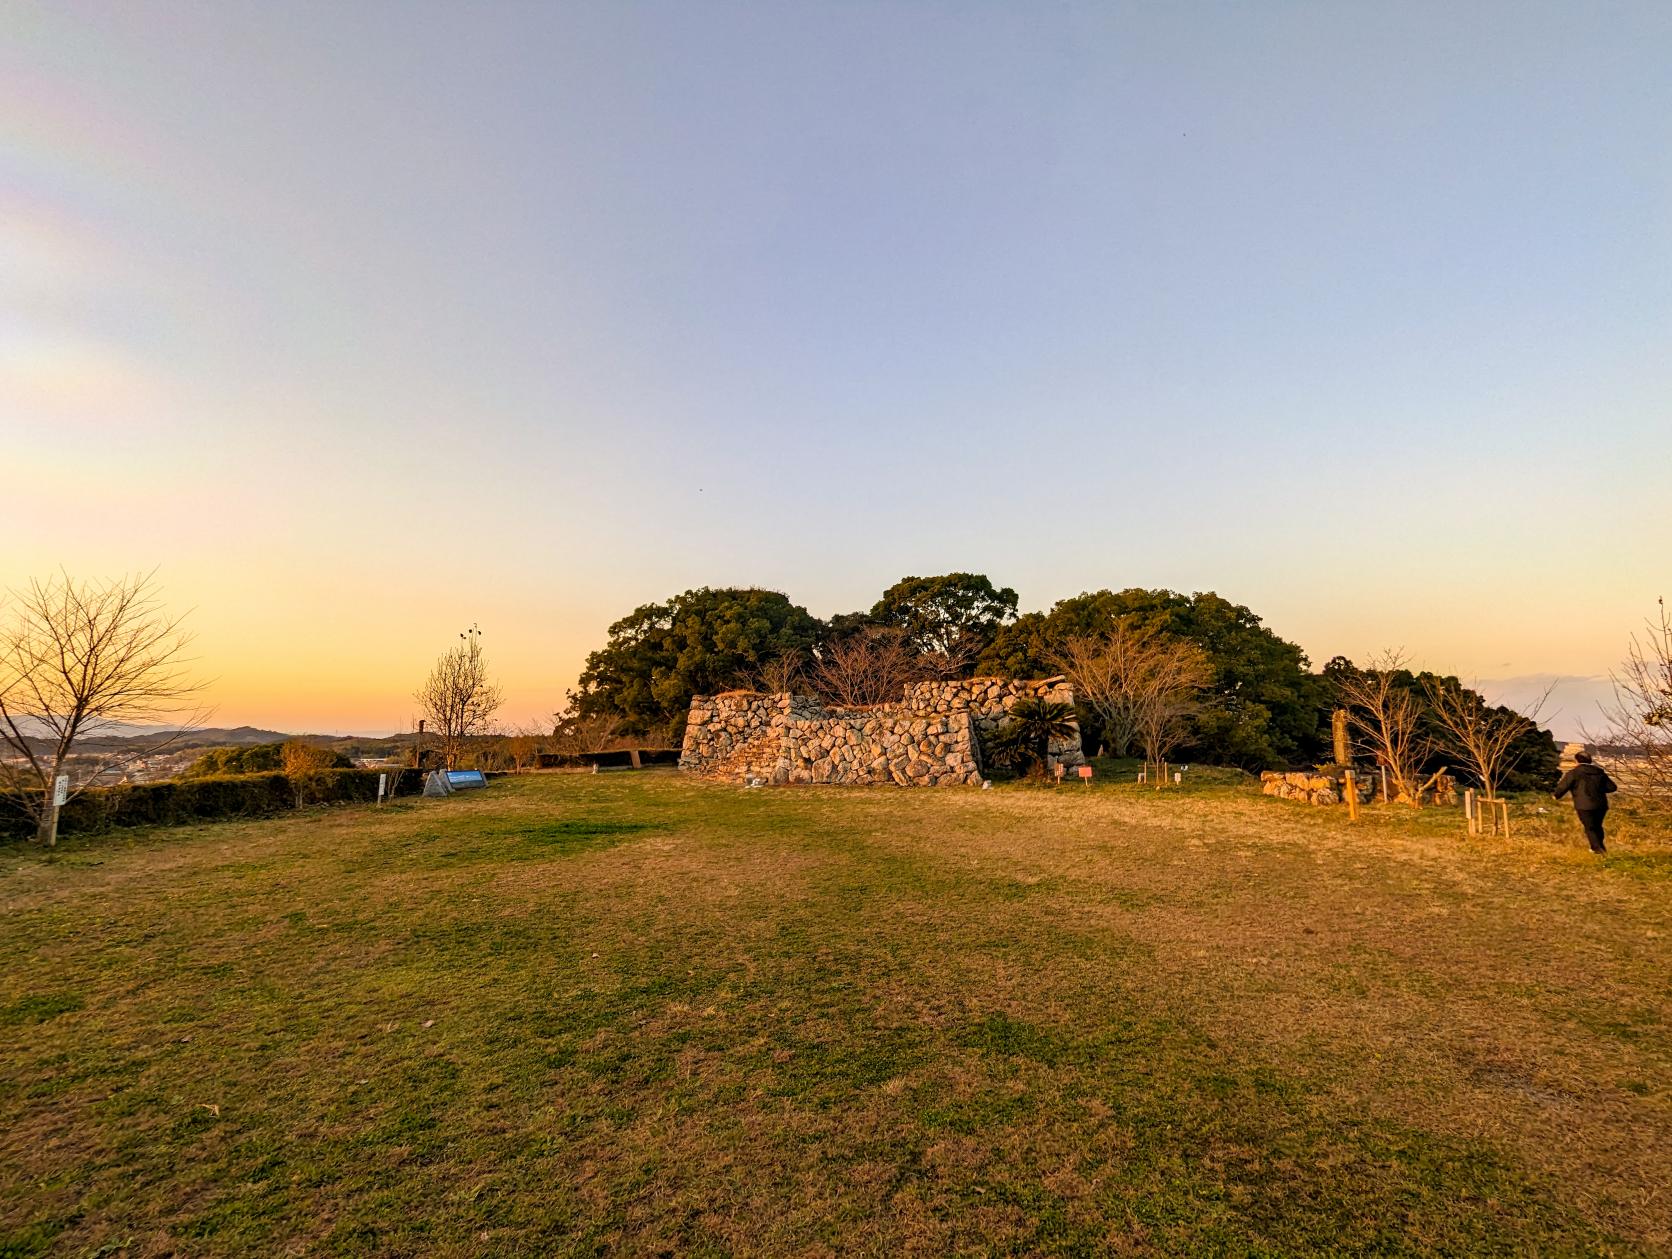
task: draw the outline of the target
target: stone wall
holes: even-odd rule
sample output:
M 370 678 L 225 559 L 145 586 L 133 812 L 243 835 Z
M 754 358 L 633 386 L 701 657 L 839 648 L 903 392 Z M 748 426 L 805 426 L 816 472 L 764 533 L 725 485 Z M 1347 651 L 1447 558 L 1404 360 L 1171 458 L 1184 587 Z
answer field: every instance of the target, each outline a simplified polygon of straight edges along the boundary
M 1035 682 L 983 678 L 909 686 L 900 702 L 864 708 L 827 707 L 807 697 L 783 693 L 734 692 L 693 698 L 680 760 L 681 769 L 710 778 L 738 782 L 927 786 L 970 784 L 982 779 L 981 739 L 996 730 L 1016 700 L 1033 695 L 1071 704 L 1073 691 L 1059 678 Z M 1084 763 L 1077 732 L 1070 738 L 1054 740 L 1049 749 L 1051 762 L 1072 766 Z
M 1015 703 L 1028 697 L 1073 706 L 1074 700 L 1073 687 L 1061 676 L 1039 680 L 1020 680 L 988 677 L 919 683 L 906 688 L 904 706 L 917 712 L 970 711 L 978 742 L 984 742 L 1003 724 Z M 1085 764 L 1077 723 L 1073 735 L 1053 741 L 1048 748 L 1047 771 L 1059 763 L 1070 768 Z
M 1344 799 L 1345 780 L 1333 775 L 1314 772 L 1297 772 L 1263 771 L 1260 776 L 1263 794 L 1283 799 L 1316 805 L 1336 805 Z M 1370 778 L 1354 779 L 1361 803 L 1369 803 L 1374 793 L 1374 783 Z
M 1345 800 L 1345 779 L 1337 770 L 1297 772 L 1265 771 L 1260 776 L 1263 794 L 1315 805 L 1335 805 Z M 1426 799 L 1434 805 L 1452 806 L 1457 800 L 1456 780 L 1448 774 L 1441 774 L 1429 783 Z M 1355 770 L 1355 786 L 1361 803 L 1369 803 L 1379 795 L 1380 776 L 1373 768 Z

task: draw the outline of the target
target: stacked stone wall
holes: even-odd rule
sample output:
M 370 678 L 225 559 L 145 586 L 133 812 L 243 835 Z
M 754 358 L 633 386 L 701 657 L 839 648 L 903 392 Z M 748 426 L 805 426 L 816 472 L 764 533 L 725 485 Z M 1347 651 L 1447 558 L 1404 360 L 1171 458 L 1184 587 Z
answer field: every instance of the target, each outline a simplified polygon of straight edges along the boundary
M 1073 687 L 1062 676 L 1032 681 L 978 676 L 978 678 L 923 682 L 907 687 L 904 703 L 910 710 L 928 712 L 968 710 L 972 715 L 978 742 L 985 742 L 1004 724 L 1015 704 L 1024 699 L 1039 699 L 1073 706 L 1074 700 Z M 1053 769 L 1058 762 L 1070 768 L 1085 764 L 1077 723 L 1073 734 L 1052 741 L 1048 749 L 1047 770 Z
M 680 761 L 681 769 L 707 777 L 736 782 L 933 786 L 977 783 L 982 779 L 981 739 L 997 730 L 1016 701 L 1034 696 L 1071 704 L 1073 691 L 1060 679 L 1032 682 L 982 678 L 909 686 L 901 702 L 865 708 L 826 707 L 811 698 L 784 693 L 733 692 L 693 698 Z M 1077 730 L 1072 737 L 1054 740 L 1049 748 L 1050 762 L 1072 766 L 1084 763 Z
M 1333 769 L 1328 772 L 1298 772 L 1264 771 L 1260 776 L 1263 794 L 1283 799 L 1316 805 L 1336 805 L 1346 799 L 1345 777 L 1338 771 Z M 1449 774 L 1440 774 L 1428 784 L 1427 798 L 1434 804 L 1447 806 L 1457 803 L 1456 782 Z M 1355 787 L 1361 803 L 1370 803 L 1378 794 L 1379 775 L 1371 768 L 1355 773 Z
M 1334 775 L 1309 772 L 1264 771 L 1260 776 L 1263 794 L 1287 800 L 1316 805 L 1336 805 L 1345 798 L 1345 779 Z M 1373 782 L 1366 780 L 1354 780 L 1362 803 L 1369 803 L 1374 790 Z

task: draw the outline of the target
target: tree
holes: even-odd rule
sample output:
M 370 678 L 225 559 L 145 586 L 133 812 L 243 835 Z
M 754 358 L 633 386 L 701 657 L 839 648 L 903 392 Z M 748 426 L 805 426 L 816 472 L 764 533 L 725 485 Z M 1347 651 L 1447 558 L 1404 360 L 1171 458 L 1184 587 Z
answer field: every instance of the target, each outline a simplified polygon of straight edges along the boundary
M 183 778 L 192 778 L 280 771 L 282 767 L 282 742 L 267 743 L 207 749 L 181 773 Z
M 167 726 L 169 731 L 120 752 L 103 752 L 68 788 L 73 797 L 102 774 L 174 744 L 208 715 L 194 705 L 203 685 L 191 679 L 184 654 L 191 640 L 182 628 L 183 618 L 164 611 L 153 573 L 82 584 L 62 574 L 11 592 L 10 618 L 0 629 L 0 737 L 9 755 L 0 760 L 0 782 L 36 824 L 36 841 L 50 847 L 56 844 L 58 813 L 54 788 L 82 741 L 122 722 Z
M 503 703 L 502 690 L 489 679 L 479 628 L 474 625 L 460 635 L 458 645 L 444 653 L 414 697 L 440 744 L 446 768 L 454 768 L 467 738 L 489 732 L 493 716 Z
M 295 805 L 299 810 L 309 798 L 317 794 L 319 787 L 324 780 L 324 771 L 339 767 L 339 757 L 332 749 L 312 744 L 302 739 L 293 738 L 283 742 L 280 747 L 281 768 L 289 782 L 295 798 Z
M 791 651 L 808 651 L 823 637 L 821 623 L 781 593 L 757 589 L 698 589 L 685 592 L 664 603 L 644 605 L 610 626 L 607 644 L 589 655 L 573 701 L 580 716 L 611 715 L 621 719 L 625 729 L 678 744 L 682 736 L 692 697 L 746 685 L 763 665 Z
M 995 587 L 986 575 L 958 572 L 935 577 L 905 577 L 889 588 L 868 615 L 874 624 L 900 629 L 938 677 L 967 676 L 975 662 L 989 646 L 999 628 L 1017 616 L 1018 595 L 1012 589 Z
M 1365 670 L 1345 662 L 1332 662 L 1336 667 L 1330 671 L 1359 743 L 1372 759 L 1387 770 L 1398 801 L 1420 809 L 1424 767 L 1434 747 L 1434 740 L 1425 727 L 1425 707 L 1421 691 L 1406 681 L 1410 676 L 1404 652 L 1390 648 L 1374 656 Z
M 1192 719 L 1203 711 L 1202 692 L 1212 684 L 1215 672 L 1207 654 L 1200 646 L 1179 638 L 1157 634 L 1135 658 L 1132 685 L 1135 699 L 1136 733 L 1145 753 L 1146 763 L 1155 767 L 1156 785 L 1160 789 L 1160 768 L 1190 737 Z
M 901 700 L 906 686 L 931 677 L 922 653 L 916 650 L 902 629 L 874 628 L 825 643 L 808 671 L 808 681 L 822 698 L 837 705 L 855 707 L 871 706 Z
M 550 726 L 531 722 L 526 724 L 518 724 L 500 740 L 500 751 L 503 761 L 513 772 L 520 773 L 526 769 L 537 767 L 541 753 L 555 742 Z
M 1497 790 L 1527 754 L 1525 735 L 1537 729 L 1537 718 L 1550 693 L 1549 687 L 1527 715 L 1506 707 L 1488 705 L 1477 691 L 1461 686 L 1455 679 L 1424 676 L 1423 685 L 1429 711 L 1443 732 L 1438 742 L 1460 761 L 1467 765 L 1481 784 L 1488 799 L 1496 798 Z
M 1049 758 L 1050 744 L 1055 740 L 1067 738 L 1076 733 L 1074 706 L 1029 696 L 1013 703 L 1006 720 L 989 743 L 989 757 L 998 765 L 1023 769 L 1029 772 L 1042 772 Z
M 1103 634 L 1123 615 L 1163 633 L 1195 643 L 1206 653 L 1214 673 L 1209 689 L 1212 701 L 1190 726 L 1189 742 L 1180 749 L 1200 759 L 1255 768 L 1289 764 L 1319 751 L 1324 689 L 1300 648 L 1276 635 L 1250 610 L 1208 591 L 1187 596 L 1170 591 L 1137 589 L 1089 592 L 1058 602 L 1049 613 L 1028 613 L 999 629 L 976 669 L 1011 677 L 1040 677 L 1056 670 L 1063 645 L 1071 636 Z
M 578 711 L 571 691 L 569 707 L 564 711 L 554 715 L 552 738 L 559 751 L 570 756 L 608 750 L 615 744 L 622 731 L 622 718 L 608 713 L 586 715 Z
M 1152 669 L 1155 652 L 1166 649 L 1162 634 L 1130 615 L 1115 618 L 1110 627 L 1098 633 L 1070 635 L 1054 647 L 1047 647 L 1052 666 L 1070 679 L 1076 699 L 1090 708 L 1096 716 L 1107 748 L 1116 757 L 1126 757 L 1139 732 L 1143 679 Z
M 752 680 L 755 689 L 769 694 L 794 693 L 806 686 L 805 670 L 807 662 L 805 654 L 799 650 L 791 650 L 766 662 L 756 671 Z
M 1599 737 L 1586 733 L 1587 741 L 1607 743 L 1631 759 L 1632 788 L 1660 801 L 1672 801 L 1672 623 L 1663 598 L 1657 601 L 1658 617 L 1646 621 L 1644 633 L 1631 636 L 1626 659 L 1613 675 L 1614 700 L 1602 709 L 1607 728 Z

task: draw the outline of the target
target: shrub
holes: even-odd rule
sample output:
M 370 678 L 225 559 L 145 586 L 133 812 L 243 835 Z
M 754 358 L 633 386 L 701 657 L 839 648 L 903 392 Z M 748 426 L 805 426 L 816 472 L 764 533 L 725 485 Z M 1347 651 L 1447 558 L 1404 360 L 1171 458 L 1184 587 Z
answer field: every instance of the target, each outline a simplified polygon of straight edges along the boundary
M 108 829 L 144 826 L 174 826 L 245 817 L 269 816 L 296 808 L 296 786 L 282 772 L 204 777 L 87 790 L 70 801 L 60 814 L 60 832 L 88 834 Z M 307 783 L 310 799 L 326 804 L 375 802 L 379 773 L 389 773 L 394 795 L 412 795 L 422 791 L 422 774 L 409 768 L 386 770 L 364 769 L 325 769 L 311 772 Z M 0 795 L 0 839 L 27 839 L 34 834 L 34 824 L 17 802 Z
M 281 743 L 274 742 L 254 745 L 211 748 L 200 755 L 184 772 L 183 778 L 217 777 L 279 771 L 281 767 Z

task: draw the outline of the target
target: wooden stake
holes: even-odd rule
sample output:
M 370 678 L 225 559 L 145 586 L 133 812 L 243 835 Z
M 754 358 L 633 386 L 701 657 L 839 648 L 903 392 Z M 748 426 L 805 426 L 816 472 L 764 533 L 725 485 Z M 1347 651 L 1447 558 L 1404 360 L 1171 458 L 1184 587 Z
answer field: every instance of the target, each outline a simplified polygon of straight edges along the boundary
M 1359 802 L 1356 782 L 1354 772 L 1349 769 L 1345 771 L 1344 789 L 1349 813 L 1349 819 L 1352 823 L 1359 819 Z

